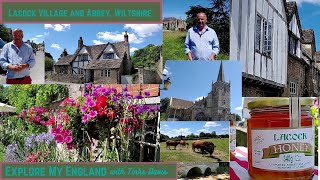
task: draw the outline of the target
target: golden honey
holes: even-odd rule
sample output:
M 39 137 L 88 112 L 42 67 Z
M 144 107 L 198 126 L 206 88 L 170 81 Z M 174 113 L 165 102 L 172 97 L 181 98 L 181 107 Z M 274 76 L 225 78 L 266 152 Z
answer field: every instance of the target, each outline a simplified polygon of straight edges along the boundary
M 301 108 L 298 128 L 292 125 L 292 113 L 298 113 L 292 111 L 289 106 L 289 98 L 262 98 L 247 104 L 250 110 L 251 117 L 248 121 L 248 152 L 249 174 L 254 179 L 270 179 L 274 180 L 279 179 L 294 180 L 306 180 L 312 178 L 314 170 L 314 132 L 313 119 L 309 113 L 310 108 L 313 104 L 313 100 L 310 98 L 300 100 Z
M 230 161 L 233 161 L 235 157 L 236 140 L 236 133 L 235 122 L 231 120 L 230 121 L 230 139 L 229 137 L 230 143 Z

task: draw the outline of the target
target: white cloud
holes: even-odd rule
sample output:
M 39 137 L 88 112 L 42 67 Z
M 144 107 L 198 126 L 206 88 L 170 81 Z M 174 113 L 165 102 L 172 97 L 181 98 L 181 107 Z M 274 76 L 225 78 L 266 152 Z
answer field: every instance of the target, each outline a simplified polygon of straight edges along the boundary
M 220 130 L 225 131 L 229 131 L 229 128 L 223 128 Z
M 48 32 L 44 32 L 44 36 L 49 36 L 50 33 Z
M 126 29 L 131 29 L 141 37 L 148 37 L 153 35 L 153 33 L 157 32 L 162 30 L 162 24 L 127 24 L 123 27 Z
M 130 48 L 130 53 L 133 54 L 134 52 L 135 51 L 139 49 L 137 48 L 134 47 Z
M 36 38 L 33 38 L 30 40 L 37 44 L 40 43 L 38 38 L 34 37 Z
M 309 3 L 316 4 L 320 4 L 320 0 L 287 0 L 287 2 L 292 1 L 296 1 L 298 5 L 301 5 L 303 3 Z
M 171 76 L 172 73 L 170 72 L 170 68 L 166 66 L 165 67 L 163 71 L 163 75 L 164 74 L 167 76 Z
M 200 129 L 196 131 L 200 133 L 202 132 L 206 133 L 210 133 L 212 132 L 207 129 Z
M 39 38 L 45 36 L 43 35 L 39 34 L 41 35 L 36 35 L 36 38 Z
M 180 136 L 182 132 L 183 137 L 184 136 L 188 135 L 192 133 L 190 130 L 190 128 L 181 128 L 179 129 L 173 129 L 167 132 L 162 131 L 161 133 L 169 136 L 170 137 Z
M 207 123 L 203 126 L 206 128 L 213 127 L 221 126 L 221 124 L 217 124 L 216 122 L 205 122 Z
M 165 124 L 166 125 L 162 125 L 165 127 L 169 127 L 169 126 Z
M 94 45 L 105 44 L 104 42 L 97 40 L 93 40 Z
M 52 30 L 60 32 L 63 31 L 70 30 L 71 26 L 70 24 L 44 24 L 44 28 L 47 29 L 54 29 Z
M 96 36 L 97 36 L 98 39 L 102 39 L 108 41 L 115 42 L 124 41 L 124 32 L 120 33 L 118 32 L 110 32 L 106 31 L 104 32 L 98 32 Z M 137 36 L 133 33 L 128 33 L 129 42 L 139 44 L 143 42 L 143 38 Z
M 204 96 L 203 96 L 196 98 L 195 101 L 198 101 L 204 98 Z
M 241 111 L 243 107 L 241 106 L 239 106 L 234 109 L 237 111 Z
M 52 44 L 50 47 L 54 48 L 58 50 L 61 50 L 62 49 L 59 44 Z

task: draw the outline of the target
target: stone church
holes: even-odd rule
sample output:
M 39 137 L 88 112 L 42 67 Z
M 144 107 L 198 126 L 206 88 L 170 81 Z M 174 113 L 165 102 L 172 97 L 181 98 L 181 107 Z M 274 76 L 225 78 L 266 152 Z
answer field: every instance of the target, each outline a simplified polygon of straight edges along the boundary
M 195 102 L 183 100 L 175 98 L 171 98 L 168 106 L 167 113 L 169 120 L 189 120 L 208 121 L 231 120 L 235 119 L 235 115 L 230 113 L 230 82 L 226 82 L 224 78 L 223 64 L 221 62 L 218 76 L 217 81 L 211 84 L 211 90 L 206 97 Z

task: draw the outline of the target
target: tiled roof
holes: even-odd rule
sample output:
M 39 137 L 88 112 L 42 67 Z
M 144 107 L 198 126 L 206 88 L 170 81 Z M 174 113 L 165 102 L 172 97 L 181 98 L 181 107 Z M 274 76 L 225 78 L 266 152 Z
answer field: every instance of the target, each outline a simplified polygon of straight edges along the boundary
M 56 65 L 70 65 L 70 64 L 72 61 L 74 56 L 72 55 L 69 55 L 65 56 L 59 59 L 55 64 Z
M 170 108 L 179 109 L 187 109 L 193 106 L 195 104 L 191 101 L 183 100 L 184 99 L 171 98 L 170 101 Z
M 314 41 L 314 31 L 311 29 L 307 29 L 309 30 L 304 30 L 302 31 L 302 35 L 303 43 L 310 44 L 308 43 L 313 43 Z
M 112 69 L 116 69 L 120 68 L 121 64 L 122 64 L 122 60 L 120 59 L 113 59 L 111 60 L 94 60 L 90 61 L 88 65 L 84 68 L 87 69 L 104 69 L 108 68 Z
M 76 57 L 79 53 L 82 48 L 83 47 L 85 47 L 89 55 L 92 60 L 88 65 L 87 68 L 90 69 L 101 69 L 107 66 L 109 68 L 119 68 L 122 62 L 123 57 L 125 56 L 126 48 L 126 41 L 122 41 L 117 43 L 112 43 L 97 45 L 88 46 L 84 45 L 80 48 L 77 49 L 73 55 L 69 55 L 58 60 L 58 62 L 54 65 L 69 65 Z M 118 60 L 104 60 L 100 62 L 97 61 L 103 53 L 104 49 L 109 45 L 107 44 L 110 44 L 119 58 Z

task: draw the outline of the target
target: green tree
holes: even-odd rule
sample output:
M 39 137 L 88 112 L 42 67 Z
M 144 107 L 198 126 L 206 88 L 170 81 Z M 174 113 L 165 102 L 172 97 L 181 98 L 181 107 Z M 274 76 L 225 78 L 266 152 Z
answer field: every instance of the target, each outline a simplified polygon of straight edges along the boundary
M 160 58 L 161 46 L 157 46 L 152 44 L 150 44 L 145 47 L 141 49 L 136 50 L 131 58 L 134 67 L 136 68 L 140 66 L 146 67 L 150 67 L 154 65 Z
M 46 85 L 40 85 L 37 84 L 33 85 L 12 85 L 5 88 L 5 92 L 8 100 L 8 103 L 16 107 L 17 112 L 21 112 L 24 108 L 29 108 L 33 106 L 47 106 L 52 102 L 54 101 L 68 96 L 68 90 L 67 86 L 63 85 L 56 84 Z
M 50 53 L 46 52 L 45 53 L 45 57 L 47 57 L 53 59 L 53 57 Z
M 54 64 L 54 60 L 52 58 L 46 57 L 45 58 L 45 71 L 53 71 Z
M 8 42 L 12 41 L 11 35 L 7 30 L 6 26 L 2 24 L 0 24 L 0 38 L 4 41 Z
M 217 136 L 215 131 L 212 131 L 211 136 L 212 138 L 216 138 Z
M 167 109 L 170 102 L 170 98 L 166 97 L 167 98 L 161 99 L 160 104 L 160 112 L 166 112 Z
M 209 8 L 200 6 L 190 6 L 190 11 L 189 9 L 186 13 L 187 17 L 186 21 L 187 23 L 187 28 L 189 28 L 195 25 L 196 25 L 196 19 L 198 12 L 202 12 L 206 13 L 207 17 L 207 24 L 210 28 L 214 29 L 217 34 L 220 43 L 220 47 L 221 51 L 220 52 L 224 53 L 229 54 L 229 35 L 224 35 L 229 32 L 229 26 L 230 12 L 229 14 L 230 1 L 228 0 L 208 0 L 212 3 L 209 3 L 213 6 Z
M 168 118 L 168 116 L 166 112 L 168 106 L 170 101 L 170 98 L 166 97 L 168 98 L 161 99 L 160 104 L 160 120 L 163 121 L 167 120 Z
M 0 85 L 0 102 L 5 103 L 7 102 L 7 100 L 5 88 L 3 85 Z
M 200 132 L 199 137 L 202 138 L 206 137 L 206 134 L 204 132 Z
M 236 121 L 241 121 L 241 116 L 237 114 L 235 114 L 235 117 Z

